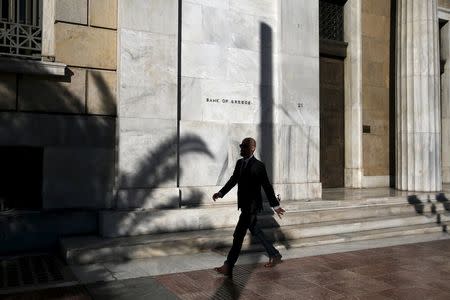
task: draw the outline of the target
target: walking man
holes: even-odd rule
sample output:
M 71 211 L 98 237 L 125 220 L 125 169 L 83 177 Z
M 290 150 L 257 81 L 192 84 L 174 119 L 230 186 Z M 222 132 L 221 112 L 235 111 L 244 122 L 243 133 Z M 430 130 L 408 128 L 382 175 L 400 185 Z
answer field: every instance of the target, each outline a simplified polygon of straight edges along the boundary
M 281 255 L 271 242 L 267 240 L 263 232 L 257 223 L 257 213 L 262 210 L 261 186 L 263 188 L 270 205 L 280 218 L 284 214 L 285 210 L 279 206 L 280 204 L 276 197 L 272 186 L 268 178 L 264 164 L 253 156 L 256 146 L 256 142 L 253 138 L 249 137 L 244 139 L 240 145 L 240 155 L 243 157 L 237 161 L 233 174 L 223 188 L 218 192 L 213 195 L 213 200 L 223 197 L 238 183 L 238 209 L 242 210 L 233 235 L 233 243 L 226 260 L 222 266 L 215 268 L 216 271 L 227 276 L 231 276 L 233 268 L 237 260 L 241 250 L 243 241 L 248 228 L 252 235 L 261 242 L 268 254 L 269 258 L 269 262 L 264 265 L 271 268 L 281 262 Z

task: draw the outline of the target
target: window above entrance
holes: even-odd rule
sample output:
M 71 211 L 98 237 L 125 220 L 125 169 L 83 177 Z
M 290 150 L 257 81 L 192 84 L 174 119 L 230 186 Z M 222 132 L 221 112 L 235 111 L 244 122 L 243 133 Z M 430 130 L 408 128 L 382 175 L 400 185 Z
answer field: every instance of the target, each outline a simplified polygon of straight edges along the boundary
M 343 37 L 344 19 L 343 14 L 345 1 L 341 0 L 320 0 L 319 5 L 319 29 L 320 39 L 340 41 L 343 41 Z

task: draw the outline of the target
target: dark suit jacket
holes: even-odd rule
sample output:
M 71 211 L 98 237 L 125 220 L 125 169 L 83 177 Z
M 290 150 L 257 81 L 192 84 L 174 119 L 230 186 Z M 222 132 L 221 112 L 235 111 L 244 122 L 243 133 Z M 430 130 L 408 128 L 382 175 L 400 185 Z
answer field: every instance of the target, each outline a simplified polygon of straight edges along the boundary
M 244 161 L 243 157 L 237 161 L 233 174 L 223 188 L 219 192 L 224 196 L 234 187 L 237 182 L 238 186 L 238 210 L 239 208 L 244 212 L 248 212 L 255 213 L 262 210 L 262 204 L 261 187 L 263 188 L 269 202 L 272 207 L 278 206 L 279 202 L 276 197 L 272 186 L 268 178 L 265 165 L 254 157 L 251 157 L 246 166 L 241 173 L 241 168 Z

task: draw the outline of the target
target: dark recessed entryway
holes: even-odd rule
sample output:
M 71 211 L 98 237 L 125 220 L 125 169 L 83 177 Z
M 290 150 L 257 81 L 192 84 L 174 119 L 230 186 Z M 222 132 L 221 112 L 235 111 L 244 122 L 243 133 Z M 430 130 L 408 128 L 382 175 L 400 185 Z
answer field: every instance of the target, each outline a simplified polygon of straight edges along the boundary
M 34 210 L 42 208 L 42 185 L 43 163 L 43 148 L 37 147 L 24 147 L 17 146 L 13 147 L 0 147 L 0 162 L 1 170 L 0 175 L 0 200 L 2 200 L 4 209 L 13 209 Z
M 320 59 L 320 179 L 323 188 L 340 187 L 344 187 L 344 169 L 345 163 L 344 140 L 344 62 L 346 55 L 347 44 L 344 40 L 344 6 L 347 0 L 319 0 L 319 33 L 320 41 L 319 45 Z
M 320 59 L 320 178 L 323 188 L 338 187 L 344 187 L 344 90 L 344 64 L 342 59 L 322 57 Z

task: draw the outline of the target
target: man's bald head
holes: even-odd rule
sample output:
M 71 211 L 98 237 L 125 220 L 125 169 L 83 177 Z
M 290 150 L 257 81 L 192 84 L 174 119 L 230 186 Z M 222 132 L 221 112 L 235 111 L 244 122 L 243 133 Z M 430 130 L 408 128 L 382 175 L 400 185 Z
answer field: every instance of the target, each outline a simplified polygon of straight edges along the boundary
M 255 139 L 252 138 L 252 137 L 248 137 L 244 139 L 243 138 L 242 144 L 245 144 L 243 143 L 250 145 L 252 147 L 256 148 L 256 143 Z
M 252 137 L 248 137 L 243 139 L 240 145 L 241 150 L 240 153 L 244 158 L 248 158 L 248 157 L 252 156 L 256 148 L 256 143 L 255 139 L 251 138 Z

